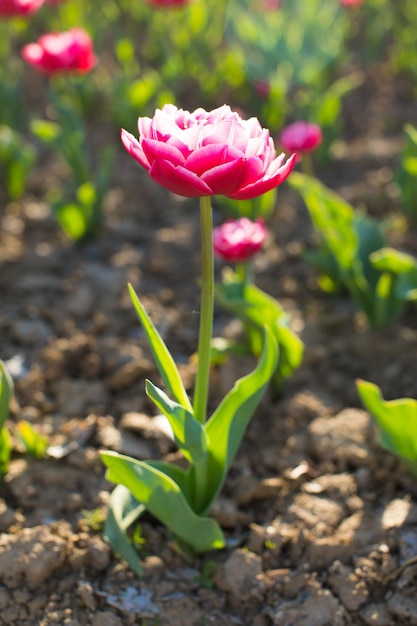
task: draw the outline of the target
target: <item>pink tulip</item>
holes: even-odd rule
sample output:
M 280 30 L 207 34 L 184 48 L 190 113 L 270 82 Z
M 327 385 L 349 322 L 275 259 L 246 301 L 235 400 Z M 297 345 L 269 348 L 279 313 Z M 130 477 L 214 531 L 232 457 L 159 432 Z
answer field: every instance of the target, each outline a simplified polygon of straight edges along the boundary
M 267 234 L 267 230 L 262 219 L 252 221 L 245 217 L 234 220 L 229 220 L 213 230 L 213 242 L 214 252 L 224 260 L 239 263 L 246 261 L 259 251 L 265 241 Z
M 5 16 L 9 17 L 18 16 L 28 16 L 34 13 L 41 7 L 45 0 L 0 0 L 0 16 Z
M 313 124 L 303 121 L 297 121 L 285 127 L 282 131 L 279 140 L 282 147 L 289 152 L 296 152 L 299 159 L 303 153 L 313 152 L 321 143 L 323 138 L 321 129 L 317 124 Z
M 268 130 L 263 129 L 256 118 L 244 120 L 226 104 L 207 113 L 202 107 L 191 113 L 168 103 L 161 110 L 157 109 L 153 118 L 144 117 L 138 119 L 139 140 L 125 130 L 121 130 L 121 140 L 126 149 L 149 173 L 154 180 L 172 192 L 185 197 L 198 197 L 219 194 L 238 200 L 251 199 L 276 187 L 286 179 L 294 167 L 295 154 L 285 161 L 285 155 L 276 156 L 274 144 Z
M 362 5 L 364 1 L 365 0 L 340 0 L 340 4 L 345 7 L 358 7 Z
M 165 7 L 182 7 L 187 5 L 191 3 L 193 0 L 146 0 L 151 6 L 164 8 Z
M 262 5 L 262 9 L 267 12 L 272 12 L 280 9 L 281 7 L 281 0 L 263 0 Z
M 41 36 L 37 43 L 32 43 L 25 46 L 22 50 L 22 56 L 26 61 L 39 70 L 49 75 L 60 73 L 67 73 L 72 72 L 85 73 L 91 70 L 96 64 L 97 60 L 93 52 L 93 47 L 90 37 L 87 32 L 79 28 L 60 33 L 52 33 Z

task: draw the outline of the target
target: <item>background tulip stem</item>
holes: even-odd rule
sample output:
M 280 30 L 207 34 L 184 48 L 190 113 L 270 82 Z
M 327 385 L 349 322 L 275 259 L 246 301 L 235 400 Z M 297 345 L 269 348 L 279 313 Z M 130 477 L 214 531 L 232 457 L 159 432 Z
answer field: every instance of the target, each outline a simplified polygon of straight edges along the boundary
M 197 368 L 193 406 L 195 418 L 201 423 L 205 423 L 206 417 L 211 355 L 211 343 L 213 322 L 214 290 L 214 268 L 212 235 L 213 227 L 212 210 L 210 197 L 200 197 L 201 248 L 201 302 Z

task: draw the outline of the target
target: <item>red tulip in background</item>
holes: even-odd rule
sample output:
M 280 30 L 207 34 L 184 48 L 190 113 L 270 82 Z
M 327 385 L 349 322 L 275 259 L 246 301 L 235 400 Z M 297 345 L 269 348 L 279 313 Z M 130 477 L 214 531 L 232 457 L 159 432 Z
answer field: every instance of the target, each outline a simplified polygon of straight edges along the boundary
M 182 7 L 187 5 L 191 3 L 193 0 L 146 0 L 151 6 L 158 7 Z
M 220 194 L 238 200 L 251 199 L 273 189 L 286 179 L 294 167 L 295 155 L 286 160 L 284 154 L 276 155 L 274 144 L 268 130 L 263 129 L 256 118 L 244 120 L 226 104 L 207 113 L 202 107 L 191 113 L 168 103 L 161 109 L 157 109 L 153 118 L 144 117 L 138 119 L 139 140 L 125 130 L 121 132 L 122 143 L 126 149 L 149 173 L 154 180 L 172 192 L 185 197 L 200 197 Z
M 263 244 L 267 235 L 267 230 L 262 219 L 258 218 L 255 222 L 245 217 L 234 220 L 229 220 L 213 230 L 213 242 L 214 252 L 224 260 L 239 263 L 246 261 L 259 251 Z
M 362 5 L 364 1 L 365 0 L 340 0 L 340 4 L 345 7 L 358 7 Z
M 0 16 L 6 16 L 10 17 L 17 16 L 28 16 L 34 13 L 41 7 L 45 0 L 0 0 Z
M 74 29 L 61 33 L 52 33 L 42 36 L 37 43 L 32 43 L 25 46 L 22 50 L 22 56 L 26 61 L 39 70 L 49 75 L 60 73 L 76 72 L 81 73 L 85 73 L 91 70 L 96 64 L 97 60 L 94 54 L 91 39 L 87 32 L 79 28 Z
M 296 152 L 299 159 L 302 154 L 314 151 L 321 143 L 323 138 L 321 128 L 316 124 L 309 123 L 305 121 L 297 121 L 285 127 L 282 131 L 279 140 L 282 147 L 289 152 Z

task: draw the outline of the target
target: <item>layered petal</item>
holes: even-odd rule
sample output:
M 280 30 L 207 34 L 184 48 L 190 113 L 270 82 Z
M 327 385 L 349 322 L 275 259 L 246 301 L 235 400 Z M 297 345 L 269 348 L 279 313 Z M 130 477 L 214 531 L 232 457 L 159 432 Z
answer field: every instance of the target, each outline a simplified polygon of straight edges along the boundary
M 296 161 L 296 156 L 294 153 L 282 166 L 277 169 L 273 175 L 269 175 L 257 180 L 233 193 L 227 196 L 236 200 L 248 200 L 268 192 L 275 188 L 287 178 L 293 169 Z
M 161 160 L 156 160 L 149 171 L 150 176 L 158 183 L 173 193 L 186 197 L 198 197 L 214 195 L 212 189 L 199 177 L 192 172 L 180 166 L 174 166 L 169 161 Z
M 154 180 L 176 194 L 191 197 L 219 194 L 238 199 L 248 199 L 270 190 L 286 179 L 293 167 L 293 157 L 285 163 L 285 154 L 277 157 L 273 141 L 268 130 L 263 129 L 256 118 L 243 119 L 226 104 L 208 112 L 201 108 L 191 112 L 179 109 L 170 103 L 157 110 L 152 118 L 146 117 L 138 119 L 139 141 L 126 131 L 121 132 L 122 142 L 127 151 L 148 171 Z

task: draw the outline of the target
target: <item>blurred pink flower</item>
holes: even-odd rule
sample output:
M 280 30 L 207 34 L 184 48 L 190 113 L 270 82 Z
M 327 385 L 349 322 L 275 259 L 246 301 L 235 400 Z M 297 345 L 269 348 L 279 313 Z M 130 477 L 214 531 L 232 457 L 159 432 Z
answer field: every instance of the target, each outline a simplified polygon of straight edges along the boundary
M 262 2 L 262 6 L 263 10 L 268 11 L 266 12 L 279 10 L 281 7 L 281 0 L 263 0 Z
M 156 110 L 153 118 L 144 117 L 138 119 L 139 140 L 125 130 L 121 130 L 121 140 L 126 149 L 148 172 L 155 181 L 172 192 L 185 197 L 198 197 L 219 194 L 238 200 L 251 199 L 276 187 L 286 179 L 294 167 L 295 155 L 286 160 L 284 154 L 276 155 L 274 144 L 268 130 L 263 129 L 256 118 L 243 119 L 226 105 L 208 112 L 200 108 L 191 113 L 168 103 L 161 109 Z
M 34 13 L 41 7 L 45 0 L 0 0 L 0 16 L 6 16 L 10 17 L 15 16 L 28 16 Z
M 97 64 L 97 59 L 94 54 L 91 39 L 87 32 L 79 28 L 75 28 L 68 31 L 60 33 L 52 33 L 44 35 L 35 43 L 27 44 L 22 50 L 22 56 L 27 62 L 39 70 L 49 75 L 55 74 L 60 72 L 65 73 L 72 72 L 85 73 L 91 70 Z
M 234 220 L 229 220 L 213 230 L 213 242 L 214 252 L 224 260 L 239 263 L 246 261 L 259 251 L 265 241 L 267 234 L 267 230 L 262 219 L 252 221 L 245 217 Z
M 362 5 L 364 1 L 365 0 L 340 0 L 340 4 L 345 7 L 358 7 Z
M 297 121 L 283 128 L 279 139 L 279 143 L 286 151 L 297 153 L 297 158 L 299 159 L 303 153 L 307 153 L 315 150 L 321 143 L 323 138 L 321 129 L 317 124 L 309 123 L 305 121 Z
M 187 5 L 194 1 L 195 0 L 146 0 L 151 6 L 158 7 L 182 7 Z

